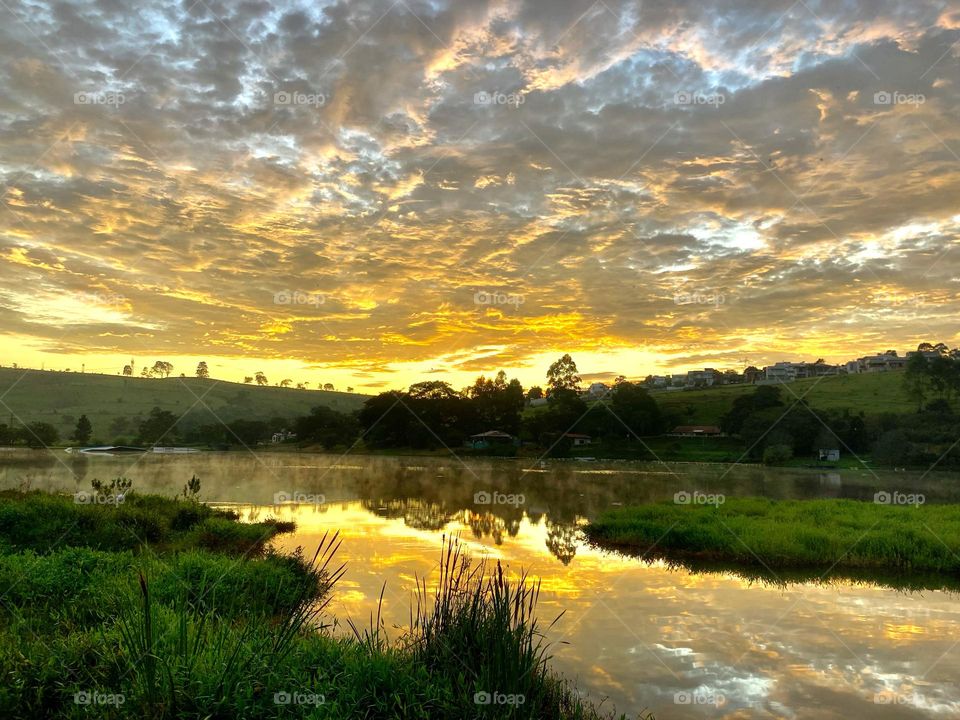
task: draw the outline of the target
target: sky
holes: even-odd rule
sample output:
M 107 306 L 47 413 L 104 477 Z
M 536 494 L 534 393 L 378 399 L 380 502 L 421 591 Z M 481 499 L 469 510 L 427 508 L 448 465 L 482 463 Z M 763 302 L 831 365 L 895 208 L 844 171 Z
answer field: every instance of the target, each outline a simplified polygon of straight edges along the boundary
M 273 382 L 285 378 L 371 392 L 432 378 L 461 385 L 502 368 L 528 385 L 541 382 L 550 361 L 569 351 L 586 379 L 823 358 L 835 362 L 929 340 L 957 344 L 960 200 L 960 6 L 929 0 L 665 1 L 385 2 L 52 2 L 5 0 L 0 6 L 0 364 L 117 373 L 132 357 L 138 367 L 163 358 L 188 375 L 204 359 L 215 377 L 237 381 L 262 369 Z

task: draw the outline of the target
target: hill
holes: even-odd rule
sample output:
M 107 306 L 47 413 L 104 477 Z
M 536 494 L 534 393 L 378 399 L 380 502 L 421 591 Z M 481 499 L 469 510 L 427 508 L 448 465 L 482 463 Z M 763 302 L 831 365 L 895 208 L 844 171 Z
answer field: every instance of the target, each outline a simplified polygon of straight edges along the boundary
M 139 420 L 147 416 L 154 406 L 167 410 L 193 424 L 228 422 L 239 418 L 267 420 L 274 417 L 289 419 L 306 414 L 315 406 L 325 406 L 343 412 L 351 412 L 359 409 L 368 396 L 354 393 L 259 386 L 209 379 L 172 377 L 163 379 L 150 379 L 83 373 L 0 368 L 0 422 L 18 426 L 21 422 L 45 421 L 56 427 L 64 440 L 70 436 L 80 415 L 85 413 L 93 425 L 93 438 L 109 442 L 116 438 L 135 434 Z
M 907 413 L 916 410 L 916 403 L 909 398 L 904 388 L 903 375 L 902 371 L 894 372 L 831 376 L 797 380 L 783 387 L 782 397 L 788 406 L 800 396 L 817 410 L 849 410 L 855 413 L 863 412 L 872 417 L 886 412 Z M 706 425 L 719 424 L 721 416 L 729 410 L 736 397 L 754 392 L 755 385 L 732 385 L 698 390 L 668 391 L 653 392 L 654 396 L 664 410 L 674 414 L 685 423 Z

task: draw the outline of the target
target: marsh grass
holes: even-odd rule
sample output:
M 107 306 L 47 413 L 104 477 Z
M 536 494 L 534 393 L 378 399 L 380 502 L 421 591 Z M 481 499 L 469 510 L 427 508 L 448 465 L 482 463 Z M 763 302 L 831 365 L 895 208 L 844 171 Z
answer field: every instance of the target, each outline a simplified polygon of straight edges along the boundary
M 952 584 L 960 578 L 960 507 L 953 505 L 895 506 L 848 500 L 771 500 L 763 498 L 728 498 L 723 505 L 679 505 L 670 502 L 615 509 L 602 514 L 584 528 L 587 538 L 597 546 L 666 560 L 701 569 L 711 566 L 798 570 L 849 571 L 863 580 L 871 570 L 887 582 L 897 577 L 903 586 Z
M 354 636 L 337 635 L 329 611 L 336 585 L 347 569 L 335 559 L 341 541 L 335 532 L 324 537 L 313 557 L 244 550 L 223 527 L 218 553 L 206 547 L 201 528 L 237 521 L 192 502 L 142 496 L 127 509 L 78 506 L 32 493 L 0 497 L 0 692 L 0 718 L 226 719 L 231 718 L 440 718 L 599 718 L 599 713 L 548 667 L 550 656 L 534 612 L 540 588 L 524 575 L 512 582 L 500 566 L 473 565 L 455 541 L 445 542 L 435 591 L 420 580 L 409 627 L 393 642 L 386 636 L 380 608 L 364 630 L 349 622 Z M 64 533 L 65 548 L 43 549 L 34 535 L 18 539 L 16 531 L 29 518 L 60 529 L 76 521 L 89 528 L 88 515 L 105 525 L 88 536 Z M 160 542 L 145 545 L 115 533 L 121 518 L 136 517 L 149 510 L 156 521 Z M 121 695 L 123 704 L 97 707 L 75 703 L 75 693 L 91 691 Z M 323 701 L 313 705 L 289 705 L 275 701 L 279 693 L 308 693 Z M 523 696 L 522 704 L 478 704 L 476 693 Z

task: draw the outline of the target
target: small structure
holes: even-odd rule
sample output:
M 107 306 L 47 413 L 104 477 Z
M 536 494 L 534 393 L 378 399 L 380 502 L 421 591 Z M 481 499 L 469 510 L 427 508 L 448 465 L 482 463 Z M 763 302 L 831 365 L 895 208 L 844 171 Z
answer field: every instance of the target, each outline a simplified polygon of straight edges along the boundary
M 714 437 L 722 435 L 722 431 L 720 427 L 713 425 L 682 425 L 674 428 L 670 434 L 675 436 L 690 437 L 703 437 L 710 436 Z
M 839 460 L 840 454 L 839 449 L 819 449 L 818 456 L 819 461 L 823 461 L 834 462 Z
M 508 433 L 497 430 L 492 430 L 476 434 L 470 436 L 469 441 L 470 446 L 474 449 L 488 449 L 494 447 L 498 447 L 515 446 L 517 443 L 515 438 Z
M 296 433 L 287 431 L 285 428 L 280 431 L 275 433 L 274 432 L 271 438 L 271 442 L 275 444 L 284 442 L 288 440 L 295 440 L 297 436 Z
M 572 446 L 576 447 L 591 444 L 592 438 L 590 435 L 581 433 L 565 433 L 563 437 L 571 441 Z

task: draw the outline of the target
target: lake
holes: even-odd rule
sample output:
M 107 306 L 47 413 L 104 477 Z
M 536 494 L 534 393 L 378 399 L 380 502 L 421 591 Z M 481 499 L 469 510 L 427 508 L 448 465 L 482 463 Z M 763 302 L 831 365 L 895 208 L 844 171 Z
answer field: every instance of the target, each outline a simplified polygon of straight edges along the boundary
M 542 581 L 539 612 L 544 627 L 563 610 L 565 615 L 548 632 L 555 667 L 595 701 L 629 714 L 651 709 L 658 718 L 960 718 L 960 595 L 944 591 L 900 592 L 871 583 L 837 579 L 783 585 L 746 579 L 729 572 L 696 573 L 599 551 L 584 544 L 577 527 L 608 507 L 669 499 L 679 492 L 786 498 L 842 497 L 871 501 L 877 491 L 924 494 L 926 502 L 960 502 L 960 478 L 954 475 L 772 469 L 749 466 L 658 465 L 638 463 L 454 459 L 246 452 L 100 457 L 16 450 L 0 452 L 0 486 L 69 491 L 89 489 L 91 478 L 131 477 L 136 491 L 173 495 L 194 473 L 201 478 L 204 501 L 236 508 L 244 519 L 275 517 L 297 521 L 297 533 L 279 538 L 277 547 L 313 552 L 324 532 L 339 529 L 343 542 L 339 555 L 349 568 L 336 590 L 333 615 L 367 625 L 383 590 L 383 612 L 390 637 L 397 637 L 407 623 L 416 578 L 432 574 L 445 535 L 459 535 L 474 558 L 503 563 L 513 574 L 525 570 Z

